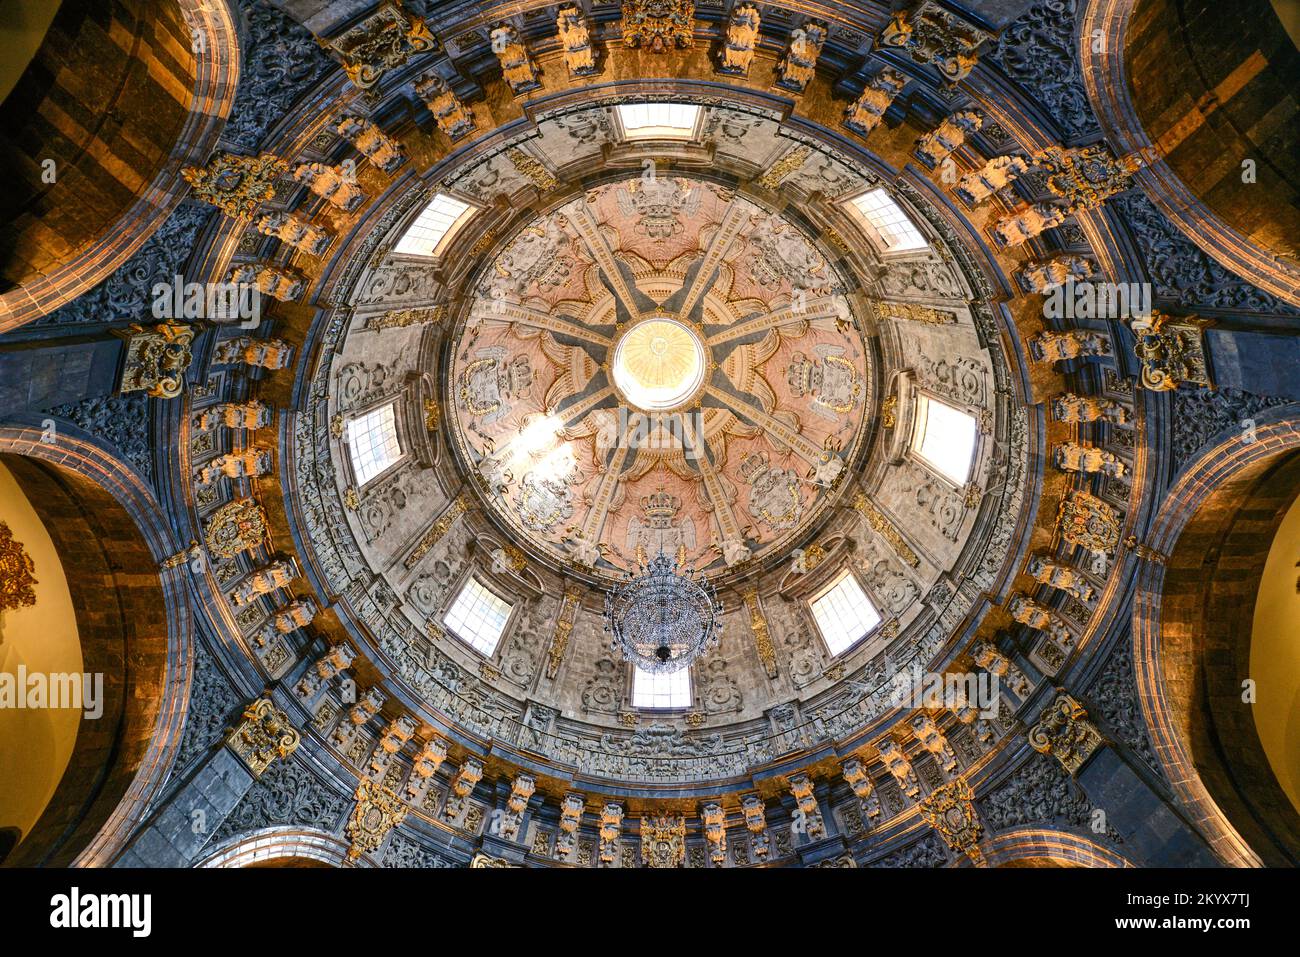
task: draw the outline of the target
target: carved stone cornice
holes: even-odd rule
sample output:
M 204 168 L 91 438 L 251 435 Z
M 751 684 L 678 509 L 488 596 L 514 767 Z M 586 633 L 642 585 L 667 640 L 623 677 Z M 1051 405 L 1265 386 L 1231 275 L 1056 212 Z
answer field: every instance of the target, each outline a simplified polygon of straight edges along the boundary
M 1037 751 L 1055 756 L 1071 775 L 1076 774 L 1088 759 L 1105 741 L 1097 727 L 1087 719 L 1087 711 L 1081 703 L 1059 688 L 1058 695 L 1043 711 L 1038 721 L 1028 732 L 1029 744 Z
M 229 732 L 225 743 L 245 764 L 255 777 L 260 777 L 275 760 L 288 757 L 300 744 L 300 733 L 294 728 L 285 712 L 276 708 L 269 698 L 263 697 L 255 700 L 246 707 L 239 723 Z

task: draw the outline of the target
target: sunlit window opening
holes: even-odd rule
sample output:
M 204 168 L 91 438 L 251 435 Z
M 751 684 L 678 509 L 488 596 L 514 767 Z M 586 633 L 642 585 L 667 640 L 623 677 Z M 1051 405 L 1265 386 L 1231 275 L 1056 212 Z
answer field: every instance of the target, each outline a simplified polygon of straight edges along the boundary
M 850 570 L 845 568 L 821 595 L 812 601 L 811 606 L 814 618 L 832 655 L 838 655 L 852 647 L 880 623 L 881 617 Z
M 455 232 L 474 215 L 475 208 L 447 195 L 438 193 L 410 226 L 394 248 L 397 253 L 428 256 L 436 256 L 441 254 Z
M 390 403 L 347 422 L 347 441 L 358 486 L 364 485 L 396 463 L 403 455 L 397 435 L 394 404 Z
M 621 104 L 616 107 L 626 139 L 689 139 L 693 135 L 701 109 L 698 105 L 674 103 L 643 103 L 639 104 Z
M 940 474 L 958 486 L 964 485 L 969 478 L 973 462 L 978 426 L 974 417 L 921 393 L 917 398 L 912 447 L 916 454 Z
M 632 700 L 633 706 L 638 708 L 663 709 L 688 708 L 692 703 L 691 683 L 689 667 L 667 674 L 653 674 L 637 668 L 634 672 Z
M 853 207 L 862 215 L 878 234 L 887 251 L 893 252 L 914 250 L 926 248 L 928 244 L 909 217 L 883 188 L 875 188 L 849 201 Z
M 467 580 L 444 617 L 444 623 L 449 631 L 485 656 L 492 656 L 508 620 L 512 606 L 487 589 L 475 578 L 471 576 Z

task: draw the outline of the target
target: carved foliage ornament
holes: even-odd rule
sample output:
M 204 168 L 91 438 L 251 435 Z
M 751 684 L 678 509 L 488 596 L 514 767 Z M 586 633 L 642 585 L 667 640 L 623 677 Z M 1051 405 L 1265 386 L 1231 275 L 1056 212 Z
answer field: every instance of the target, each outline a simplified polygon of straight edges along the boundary
M 388 70 L 404 65 L 413 54 L 436 51 L 438 42 L 421 18 L 406 13 L 399 4 L 390 0 L 381 5 L 373 14 L 341 35 L 328 41 L 319 41 L 322 47 L 332 50 L 340 56 L 349 79 L 360 89 L 368 89 L 375 86 Z
M 1106 502 L 1087 492 L 1074 491 L 1062 502 L 1058 515 L 1058 527 L 1066 543 L 1081 546 L 1095 553 L 1102 553 L 1115 548 L 1119 544 L 1120 524 L 1118 516 Z
M 685 49 L 693 46 L 694 14 L 694 0 L 623 0 L 623 39 L 626 46 L 635 49 L 645 49 L 655 53 L 663 53 L 674 47 Z
M 991 35 L 951 13 L 932 0 L 926 0 L 913 9 L 896 11 L 882 31 L 879 40 L 881 46 L 906 50 L 915 61 L 933 63 L 951 86 L 968 76 L 978 61 L 977 48 Z
M 252 498 L 240 498 L 222 505 L 208 521 L 205 532 L 208 550 L 216 558 L 232 558 L 241 552 L 256 548 L 265 540 L 267 533 L 265 513 L 259 504 Z
M 264 697 L 254 700 L 244 711 L 240 723 L 231 731 L 226 740 L 228 746 L 248 767 L 255 777 L 260 777 L 276 759 L 286 757 L 295 750 L 300 742 L 299 732 L 291 725 L 288 716 L 282 711 L 276 708 L 270 699 Z
M 975 864 L 982 864 L 984 859 L 978 845 L 983 829 L 974 807 L 972 790 L 963 778 L 958 778 L 930 792 L 920 806 L 927 823 L 936 830 L 952 850 L 964 852 Z
M 1143 388 L 1155 391 L 1171 391 L 1184 382 L 1200 386 L 1213 387 L 1204 347 L 1202 328 L 1204 321 L 1192 319 L 1177 321 L 1168 316 L 1155 312 L 1153 326 L 1139 330 L 1135 325 L 1136 341 L 1133 350 L 1142 364 L 1140 379 Z
M 355 860 L 363 854 L 377 849 L 389 831 L 404 819 L 408 810 L 405 804 L 391 791 L 372 781 L 362 779 L 355 793 L 357 802 L 344 830 L 351 842 L 347 853 L 349 859 Z
M 33 588 L 38 582 L 33 576 L 35 569 L 34 563 L 21 544 L 13 538 L 11 528 L 4 522 L 0 520 L 0 611 L 35 606 L 36 598 Z
M 1038 722 L 1028 733 L 1029 744 L 1038 752 L 1055 756 L 1071 774 L 1075 774 L 1104 741 L 1100 732 L 1094 724 L 1087 720 L 1087 712 L 1081 703 L 1062 690 L 1053 702 L 1041 714 Z
M 677 868 L 684 864 L 686 851 L 685 844 L 686 827 L 684 818 L 680 816 L 663 815 L 652 817 L 643 817 L 640 822 L 641 848 L 642 860 L 648 868 Z
M 242 156 L 226 152 L 217 152 L 203 168 L 188 166 L 182 168 L 182 177 L 191 185 L 193 197 L 216 207 L 229 216 L 240 218 L 251 218 L 260 203 L 273 197 L 275 192 L 274 182 L 289 169 L 287 163 L 270 154 L 255 156 Z
M 116 334 L 127 340 L 126 353 L 119 391 L 123 393 L 142 391 L 154 398 L 173 398 L 180 395 L 183 388 L 185 374 L 192 360 L 191 346 L 194 338 L 194 329 L 181 323 L 163 322 L 149 329 L 136 323 Z

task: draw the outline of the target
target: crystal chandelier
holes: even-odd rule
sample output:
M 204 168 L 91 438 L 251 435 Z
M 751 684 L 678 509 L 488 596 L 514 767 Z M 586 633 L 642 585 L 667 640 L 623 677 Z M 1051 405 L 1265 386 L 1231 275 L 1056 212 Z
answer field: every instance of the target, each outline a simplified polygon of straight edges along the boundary
M 612 635 L 612 649 L 644 671 L 661 674 L 672 673 L 687 667 L 718 643 L 718 619 L 722 611 L 714 586 L 691 569 L 682 568 L 682 555 L 675 561 L 661 552 L 648 563 L 638 548 L 638 569 L 605 595 L 606 631 Z

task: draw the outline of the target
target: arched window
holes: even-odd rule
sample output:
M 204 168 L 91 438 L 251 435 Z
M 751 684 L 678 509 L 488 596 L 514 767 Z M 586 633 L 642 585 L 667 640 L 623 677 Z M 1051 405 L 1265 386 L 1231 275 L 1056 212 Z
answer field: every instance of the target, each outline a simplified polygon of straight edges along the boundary
M 698 105 L 678 103 L 641 103 L 637 104 L 621 104 L 616 107 L 625 140 L 658 139 L 691 139 L 695 134 L 701 110 Z
M 392 402 L 348 421 L 347 440 L 353 468 L 358 486 L 364 485 L 398 462 L 403 454 L 397 434 L 395 408 Z
M 886 252 L 902 252 L 928 248 L 928 243 L 910 218 L 884 188 L 875 188 L 851 199 L 847 202 L 871 228 Z
M 410 225 L 394 248 L 395 253 L 435 257 L 441 255 L 457 230 L 474 215 L 475 208 L 446 194 L 438 193 Z
M 444 624 L 455 636 L 485 656 L 490 658 L 495 651 L 509 619 L 512 606 L 488 589 L 474 576 L 467 579 L 444 617 Z

